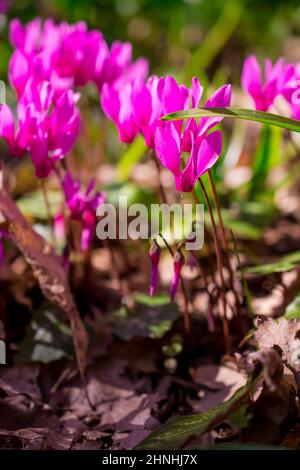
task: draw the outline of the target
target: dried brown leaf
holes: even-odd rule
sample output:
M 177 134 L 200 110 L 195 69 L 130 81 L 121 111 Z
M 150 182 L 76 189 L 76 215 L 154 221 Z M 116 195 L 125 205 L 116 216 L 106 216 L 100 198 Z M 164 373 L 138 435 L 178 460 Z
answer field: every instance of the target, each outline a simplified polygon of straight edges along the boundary
M 59 260 L 56 256 L 51 245 L 46 242 L 42 237 L 33 230 L 31 226 L 22 214 L 13 200 L 3 189 L 0 193 L 0 210 L 4 216 L 8 223 L 9 230 L 14 240 L 28 263 L 32 267 L 33 274 L 46 298 L 62 309 L 69 319 L 73 334 L 73 338 L 78 367 L 80 373 L 83 378 L 86 362 L 86 355 L 88 343 L 88 336 L 74 301 L 67 279 L 65 272 Z
M 300 332 L 300 321 L 296 319 L 289 321 L 281 317 L 279 320 L 268 319 L 258 323 L 255 333 L 255 338 L 260 349 L 268 349 L 276 347 L 279 347 L 282 352 L 282 359 L 291 367 L 296 370 L 300 371 L 300 342 L 298 336 Z

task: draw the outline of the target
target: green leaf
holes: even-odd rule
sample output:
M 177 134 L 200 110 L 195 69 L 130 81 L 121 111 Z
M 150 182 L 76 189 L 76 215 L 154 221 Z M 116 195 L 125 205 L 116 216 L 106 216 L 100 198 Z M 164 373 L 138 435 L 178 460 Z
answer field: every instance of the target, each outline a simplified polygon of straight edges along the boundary
M 278 261 L 271 263 L 266 264 L 252 267 L 244 268 L 244 272 L 265 275 L 275 273 L 285 272 L 296 268 L 300 263 L 300 250 L 290 254 L 283 257 Z
M 277 127 L 272 127 L 265 125 L 262 129 L 257 150 L 254 159 L 252 166 L 253 172 L 249 186 L 249 200 L 258 199 L 268 188 L 268 177 L 271 171 L 282 162 L 282 157 L 280 153 L 282 133 L 282 130 Z
M 300 319 L 300 292 L 294 299 L 287 307 L 285 313 L 285 317 L 287 320 Z
M 35 312 L 32 319 L 25 338 L 20 345 L 17 361 L 22 362 L 37 362 L 48 363 L 66 357 L 73 357 L 72 333 L 68 325 L 65 324 L 62 313 L 54 306 L 48 302 L 44 302 L 40 308 Z
M 167 295 L 157 295 L 152 297 L 148 295 L 142 293 L 138 293 L 134 295 L 134 300 L 139 303 L 142 304 L 152 307 L 164 305 L 166 305 L 170 303 L 170 297 Z
M 256 197 L 259 192 L 265 188 L 268 172 L 269 160 L 271 153 L 271 128 L 268 126 L 264 126 L 261 133 L 259 145 L 254 158 L 253 165 L 253 172 L 250 185 L 249 195 L 249 199 L 252 200 Z
M 190 118 L 213 117 L 226 117 L 230 118 L 254 121 L 265 124 L 267 124 L 283 128 L 300 133 L 300 122 L 296 120 L 287 117 L 261 111 L 238 108 L 226 108 L 212 107 L 210 108 L 198 108 L 171 113 L 161 118 L 163 120 L 173 120 Z
M 257 381 L 257 378 L 248 380 L 246 385 L 238 390 L 229 400 L 203 412 L 188 416 L 177 416 L 172 418 L 156 430 L 138 445 L 137 449 L 153 450 L 169 450 L 181 448 L 191 437 L 199 437 L 208 431 L 214 428 L 223 422 L 233 413 L 239 409 L 248 405 L 250 400 L 250 392 Z
M 140 337 L 161 338 L 170 330 L 175 320 L 180 317 L 180 313 L 175 303 L 170 303 L 170 299 L 164 296 L 154 297 L 152 301 L 151 297 L 139 295 L 141 296 L 135 298 L 137 304 L 135 308 L 131 310 L 128 310 L 124 308 L 112 314 L 108 317 L 108 321 L 112 324 L 114 333 L 123 340 L 129 340 L 134 337 Z
M 145 145 L 142 136 L 138 136 L 135 140 L 128 148 L 127 150 L 123 155 L 119 162 L 118 167 L 117 174 L 120 181 L 127 181 L 135 165 L 142 157 L 145 151 Z
M 222 215 L 225 226 L 231 230 L 236 234 L 243 237 L 254 240 L 260 239 L 262 231 L 260 228 L 255 226 L 250 222 L 234 217 L 227 209 L 222 209 Z

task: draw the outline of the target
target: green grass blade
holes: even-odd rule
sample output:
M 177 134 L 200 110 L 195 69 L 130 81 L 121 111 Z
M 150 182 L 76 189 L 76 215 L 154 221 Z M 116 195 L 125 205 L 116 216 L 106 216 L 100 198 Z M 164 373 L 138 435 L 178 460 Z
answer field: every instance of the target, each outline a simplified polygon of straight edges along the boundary
M 296 132 L 300 133 L 300 121 L 295 120 L 287 117 L 271 113 L 261 111 L 238 108 L 194 108 L 196 109 L 185 110 L 172 113 L 160 118 L 163 120 L 173 120 L 190 118 L 213 117 L 221 117 L 248 120 L 271 125 L 287 129 Z

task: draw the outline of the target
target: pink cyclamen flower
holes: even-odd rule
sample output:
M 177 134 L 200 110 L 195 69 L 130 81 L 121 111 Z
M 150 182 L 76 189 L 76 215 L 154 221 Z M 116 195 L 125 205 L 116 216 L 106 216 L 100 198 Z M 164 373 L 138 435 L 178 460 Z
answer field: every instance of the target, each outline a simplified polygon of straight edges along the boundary
M 103 51 L 99 54 L 95 70 L 95 75 L 94 80 L 100 92 L 102 91 L 102 88 L 105 83 L 114 84 L 119 88 L 125 81 L 131 83 L 138 78 L 144 80 L 148 73 L 148 61 L 142 57 L 135 62 L 132 61 L 132 45 L 128 42 L 123 43 L 119 41 L 113 42 L 110 50 Z
M 270 59 L 265 59 L 264 77 L 260 66 L 257 59 L 254 55 L 251 55 L 244 61 L 241 80 L 243 89 L 250 94 L 255 104 L 256 110 L 268 111 L 278 96 L 284 93 L 286 87 L 292 78 L 294 70 L 293 65 L 285 64 L 283 59 L 278 59 L 273 66 Z
M 102 108 L 105 113 L 116 125 L 119 133 L 120 142 L 131 143 L 138 133 L 138 128 L 136 124 L 134 115 L 131 103 L 132 99 L 132 92 L 133 90 L 131 82 L 125 82 L 117 87 L 112 85 L 104 84 L 101 95 L 101 100 Z
M 81 185 L 80 180 L 74 180 L 68 172 L 63 179 L 63 186 L 66 198 L 66 200 L 70 213 L 71 219 L 76 220 L 81 220 L 82 224 L 81 247 L 83 251 L 87 250 L 93 238 L 97 219 L 96 218 L 96 213 L 97 207 L 105 202 L 106 197 L 105 193 L 93 192 L 95 185 L 95 180 L 91 180 L 85 192 L 81 192 Z
M 57 241 L 62 242 L 66 241 L 66 232 L 67 234 L 65 216 L 63 212 L 59 212 L 54 218 L 54 223 L 53 225 L 54 229 L 54 233 Z
M 299 63 L 292 66 L 293 68 L 293 74 L 291 79 L 286 84 L 282 93 L 290 106 L 291 116 L 294 119 L 300 120 L 300 65 Z
M 80 129 L 80 115 L 76 105 L 78 98 L 71 90 L 63 92 L 57 101 L 53 101 L 54 94 L 49 82 L 42 82 L 37 84 L 32 78 L 27 83 L 23 94 L 17 106 L 18 126 L 16 131 L 13 114 L 9 107 L 5 103 L 0 110 L 0 134 L 7 142 L 11 156 L 23 156 L 27 150 L 31 157 L 35 170 L 36 176 L 40 178 L 44 178 L 48 176 L 51 171 L 56 160 L 63 158 L 70 150 L 74 144 Z
M 150 76 L 145 84 L 143 74 L 136 76 L 134 81 L 122 80 L 118 80 L 115 84 L 111 85 L 107 84 L 103 87 L 101 99 L 102 107 L 107 116 L 115 123 L 118 129 L 120 140 L 124 142 L 132 142 L 140 131 L 144 137 L 146 145 L 150 148 L 154 148 L 156 129 L 165 125 L 160 119 L 163 115 L 188 108 L 191 96 L 192 100 L 192 106 L 197 107 L 202 90 L 198 81 L 194 78 L 191 92 L 185 85 L 179 85 L 173 77 L 169 76 L 159 78 L 155 76 Z M 182 121 L 175 122 L 175 127 L 179 129 L 181 127 Z
M 155 239 L 153 241 L 150 248 L 149 253 L 151 264 L 151 273 L 150 292 L 150 296 L 153 296 L 157 287 L 158 281 L 158 267 L 160 258 L 161 250 Z
M 139 124 L 137 121 L 136 115 L 133 103 L 135 96 L 137 84 L 143 83 L 145 76 L 145 70 L 143 66 L 136 66 L 135 69 L 136 74 L 134 80 L 131 80 L 131 75 L 125 79 L 123 77 L 118 79 L 114 84 L 104 83 L 101 94 L 101 105 L 104 112 L 115 124 L 119 133 L 120 142 L 130 143 L 134 140 L 139 131 Z M 145 100 L 144 105 L 146 109 L 148 103 Z M 151 117 L 147 115 L 149 120 Z
M 174 122 L 168 122 L 162 127 L 157 128 L 155 139 L 155 151 L 161 163 L 173 173 L 177 191 L 188 192 L 192 191 L 197 179 L 212 167 L 220 156 L 222 148 L 222 135 L 220 131 L 208 132 L 213 127 L 220 122 L 223 118 L 201 118 L 198 126 L 195 119 L 188 119 L 186 125 L 183 130 L 176 128 Z M 225 107 L 230 104 L 231 94 L 231 85 L 225 85 L 218 90 L 214 94 L 207 102 L 205 107 Z M 181 152 L 190 152 L 189 157 L 185 166 L 181 156 Z
M 169 76 L 159 78 L 155 76 L 151 76 L 146 83 L 140 81 L 136 81 L 133 86 L 132 105 L 137 126 L 144 137 L 146 145 L 150 148 L 153 148 L 155 144 L 155 137 L 156 129 L 164 125 L 160 119 L 163 115 L 188 108 L 189 104 L 190 91 L 183 85 L 179 85 L 173 77 Z M 199 97 L 196 96 L 202 91 L 194 89 L 194 78 L 193 80 L 192 94 L 193 96 L 193 107 L 198 106 Z M 180 128 L 181 120 L 174 125 Z
M 10 23 L 10 40 L 15 50 L 11 58 L 9 68 L 9 75 L 10 81 L 20 97 L 23 92 L 27 81 L 32 76 L 36 79 L 49 81 L 58 96 L 61 91 L 76 86 L 82 86 L 89 82 L 95 82 L 100 92 L 104 83 L 113 83 L 123 76 L 131 81 L 136 77 L 137 73 L 145 78 L 147 74 L 148 64 L 145 59 L 140 59 L 135 62 L 132 61 L 132 47 L 130 43 L 114 42 L 110 50 L 101 33 L 97 30 L 88 31 L 86 23 L 81 21 L 72 25 L 65 22 L 57 24 L 51 19 L 43 21 L 37 18 L 23 26 L 17 18 Z
M 184 257 L 180 251 L 177 251 L 174 256 L 173 265 L 174 269 L 174 273 L 170 289 L 170 298 L 173 303 L 177 291 L 180 279 L 181 270 L 184 265 L 185 261 Z

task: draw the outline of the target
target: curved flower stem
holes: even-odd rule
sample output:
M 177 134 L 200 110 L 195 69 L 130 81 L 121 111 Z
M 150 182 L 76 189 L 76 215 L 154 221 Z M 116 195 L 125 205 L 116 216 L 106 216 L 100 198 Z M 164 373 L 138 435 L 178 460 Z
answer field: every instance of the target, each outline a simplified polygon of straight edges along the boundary
M 230 284 L 235 297 L 236 304 L 239 311 L 240 305 L 240 301 L 234 285 L 234 277 L 232 268 L 230 262 L 227 249 L 228 249 L 228 241 L 223 221 L 218 194 L 217 193 L 216 188 L 211 171 L 209 169 L 208 174 L 215 206 L 217 211 L 218 219 L 220 228 L 222 247 L 224 252 L 229 273 L 230 280 Z
M 222 246 L 224 251 L 227 252 L 227 238 L 225 229 L 221 212 L 219 200 L 216 189 L 214 181 L 212 175 L 211 170 L 208 170 L 208 174 L 213 196 L 214 202 L 217 212 L 220 229 L 221 235 Z
M 181 289 L 183 294 L 184 302 L 184 310 L 183 314 L 184 324 L 184 330 L 186 334 L 190 334 L 190 319 L 188 310 L 188 306 L 189 302 L 188 301 L 188 297 L 185 284 L 184 283 L 181 274 L 180 276 L 180 281 Z M 167 241 L 164 236 L 160 233 L 158 234 L 163 241 L 165 245 L 172 257 L 174 257 L 174 253 L 172 248 Z
M 221 285 L 221 297 L 223 309 L 223 318 L 222 316 L 224 338 L 226 346 L 226 351 L 229 355 L 232 349 L 230 332 L 229 329 L 229 324 L 227 316 L 227 311 L 225 283 L 223 273 L 223 265 L 222 252 L 218 237 L 217 232 L 216 226 L 210 202 L 207 193 L 206 189 L 203 183 L 199 177 L 199 181 L 209 213 L 212 225 L 212 231 L 215 248 L 217 261 L 218 270 L 220 275 Z
M 55 245 L 55 239 L 53 230 L 52 221 L 51 207 L 48 195 L 46 184 L 44 179 L 41 179 L 41 185 L 44 202 L 46 210 L 47 217 L 47 221 L 49 226 L 51 237 L 51 241 L 54 247 Z
M 79 250 L 78 249 L 78 244 L 76 240 L 76 231 L 70 218 L 68 218 L 68 238 L 67 243 L 70 250 L 77 254 L 81 251 Z M 64 160 L 60 160 L 61 165 L 55 165 L 54 170 L 58 179 L 61 189 L 65 204 L 66 204 L 66 198 L 63 186 L 64 170 L 66 167 Z

